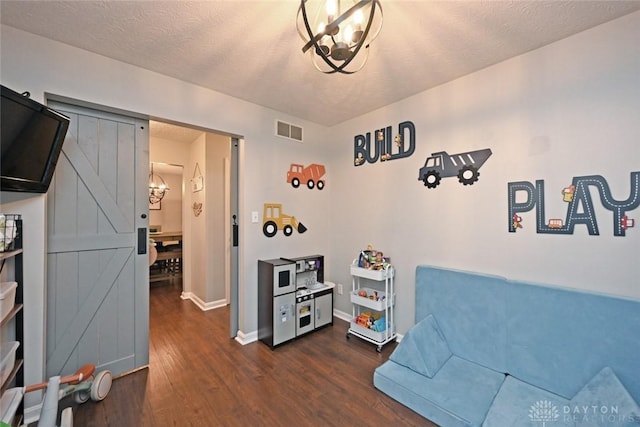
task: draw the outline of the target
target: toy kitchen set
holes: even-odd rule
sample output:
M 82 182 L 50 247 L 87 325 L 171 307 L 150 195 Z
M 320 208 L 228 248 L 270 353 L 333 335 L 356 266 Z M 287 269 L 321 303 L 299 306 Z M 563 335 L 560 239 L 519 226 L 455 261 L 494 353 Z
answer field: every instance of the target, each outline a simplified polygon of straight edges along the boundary
M 282 258 L 258 261 L 258 339 L 273 348 L 279 345 L 325 326 L 333 323 L 333 289 L 335 285 L 324 283 L 324 258 L 321 254 L 296 258 Z

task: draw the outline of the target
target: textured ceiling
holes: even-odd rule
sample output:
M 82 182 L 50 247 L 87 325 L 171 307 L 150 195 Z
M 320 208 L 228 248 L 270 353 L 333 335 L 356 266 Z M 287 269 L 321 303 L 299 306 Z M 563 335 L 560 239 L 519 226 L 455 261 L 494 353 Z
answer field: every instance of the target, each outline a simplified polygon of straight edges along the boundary
M 186 127 L 179 126 L 169 123 L 154 121 L 150 121 L 149 126 L 149 135 L 154 138 L 159 138 L 176 142 L 186 143 L 190 143 L 194 141 L 202 135 L 203 131 Z
M 334 125 L 499 62 L 640 9 L 640 1 L 425 1 L 381 0 L 384 16 L 383 30 L 371 46 L 368 63 L 362 71 L 352 75 L 325 75 L 315 70 L 308 56 L 301 53 L 303 43 L 297 32 L 295 22 L 299 2 L 294 0 L 264 1 L 17 1 L 1 0 L 0 17 L 3 24 L 78 47 L 324 125 Z

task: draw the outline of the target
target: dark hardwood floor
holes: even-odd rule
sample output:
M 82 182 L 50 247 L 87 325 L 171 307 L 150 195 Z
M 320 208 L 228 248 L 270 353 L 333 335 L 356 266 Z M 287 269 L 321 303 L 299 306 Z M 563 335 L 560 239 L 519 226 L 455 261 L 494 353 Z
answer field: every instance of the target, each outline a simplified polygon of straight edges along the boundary
M 117 427 L 207 426 L 436 426 L 374 388 L 372 378 L 374 369 L 388 358 L 396 343 L 388 344 L 379 354 L 373 345 L 356 338 L 346 339 L 348 323 L 335 318 L 334 324 L 279 347 L 273 351 L 259 341 L 243 346 L 229 338 L 229 310 L 224 308 L 203 312 L 191 302 L 179 299 L 181 284 L 165 281 L 152 286 L 150 304 L 150 362 L 149 367 L 116 379 L 107 398 L 100 403 L 91 401 L 78 405 L 68 398 L 59 406 L 73 406 L 75 427 Z

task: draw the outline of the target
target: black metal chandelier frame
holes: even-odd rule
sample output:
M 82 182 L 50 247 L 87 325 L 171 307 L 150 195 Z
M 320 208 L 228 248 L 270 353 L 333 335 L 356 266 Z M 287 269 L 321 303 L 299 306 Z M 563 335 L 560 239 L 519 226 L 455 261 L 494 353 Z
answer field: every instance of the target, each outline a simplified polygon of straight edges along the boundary
M 151 170 L 149 176 L 149 200 L 150 204 L 155 204 L 159 202 L 163 199 L 166 194 L 166 192 L 169 188 L 163 178 L 159 175 L 154 173 L 153 167 L 153 163 L 151 163 Z M 160 180 L 160 184 L 156 184 L 156 178 Z
M 298 13 L 302 15 L 305 27 L 309 41 L 302 47 L 302 52 L 306 53 L 311 47 L 315 47 L 315 53 L 332 69 L 327 71 L 322 70 L 316 66 L 321 72 L 328 74 L 339 73 L 348 74 L 352 74 L 360 70 L 366 62 L 366 57 L 362 64 L 357 70 L 349 71 L 345 69 L 354 59 L 363 46 L 367 49 L 370 42 L 366 42 L 374 19 L 376 11 L 378 8 L 382 17 L 382 9 L 378 0 L 361 0 L 331 22 L 326 25 L 324 31 L 315 34 L 309 23 L 305 4 L 308 0 L 301 0 Z M 336 65 L 328 56 L 330 52 L 325 52 L 322 47 L 318 42 L 325 36 L 329 36 L 334 44 L 338 43 L 335 37 L 339 30 L 339 25 L 352 16 L 358 10 L 371 3 L 371 7 L 366 27 L 357 43 L 353 45 L 348 44 L 348 49 L 351 53 L 340 65 Z M 298 31 L 303 39 L 306 39 L 305 35 L 301 33 L 298 27 Z

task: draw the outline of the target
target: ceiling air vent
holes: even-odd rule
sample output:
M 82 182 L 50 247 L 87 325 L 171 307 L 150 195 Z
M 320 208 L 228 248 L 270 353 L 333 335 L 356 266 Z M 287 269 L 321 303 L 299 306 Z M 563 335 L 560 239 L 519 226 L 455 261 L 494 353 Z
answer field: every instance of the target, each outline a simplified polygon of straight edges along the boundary
M 276 121 L 276 135 L 282 137 L 296 141 L 302 142 L 303 138 L 302 137 L 302 128 L 282 121 Z

